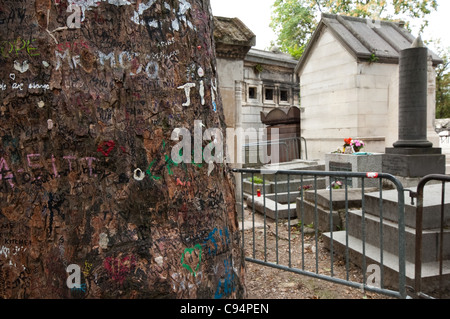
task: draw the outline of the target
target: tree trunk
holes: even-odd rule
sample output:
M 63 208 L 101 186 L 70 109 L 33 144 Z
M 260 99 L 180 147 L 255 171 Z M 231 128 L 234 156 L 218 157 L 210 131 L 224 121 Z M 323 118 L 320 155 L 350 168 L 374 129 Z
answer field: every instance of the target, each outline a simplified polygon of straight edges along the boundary
M 194 136 L 194 121 L 199 120 L 207 128 L 224 129 L 223 110 L 218 90 L 210 5 L 208 0 L 0 0 L 1 68 L 0 89 L 0 197 L 0 298 L 244 298 L 244 268 L 235 203 L 232 175 L 227 164 L 176 163 L 170 152 L 179 142 L 171 139 L 175 128 L 187 128 Z M 203 141 L 202 149 L 211 141 Z

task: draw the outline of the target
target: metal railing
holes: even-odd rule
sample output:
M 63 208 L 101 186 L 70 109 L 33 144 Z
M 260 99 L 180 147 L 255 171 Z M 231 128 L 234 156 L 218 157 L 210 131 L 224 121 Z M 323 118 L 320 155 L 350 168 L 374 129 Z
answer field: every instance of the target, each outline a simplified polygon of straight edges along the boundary
M 424 192 L 426 184 L 432 181 L 438 181 L 442 182 L 440 213 L 440 218 L 438 254 L 439 272 L 439 285 L 438 292 L 439 298 L 442 298 L 442 293 L 444 288 L 443 281 L 444 276 L 443 272 L 444 252 L 444 240 L 445 218 L 445 197 L 446 183 L 450 182 L 450 176 L 442 175 L 428 175 L 420 181 L 417 188 L 417 192 L 411 192 L 411 198 L 417 198 L 416 225 L 415 261 L 415 286 L 414 288 L 416 297 L 423 298 L 434 299 L 434 297 L 424 293 L 422 290 L 422 263 L 423 241 Z
M 248 197 L 247 203 L 251 203 L 251 209 L 253 228 L 250 238 L 245 237 L 244 219 L 244 199 L 241 206 L 242 229 L 242 248 L 249 242 L 251 252 L 246 255 L 246 261 L 344 285 L 398 298 L 406 298 L 405 223 L 405 191 L 401 183 L 393 176 L 388 174 L 368 173 L 338 172 L 310 171 L 279 171 L 275 172 L 257 169 L 234 169 L 233 172 L 241 174 L 241 184 L 245 183 L 244 178 L 250 177 L 252 184 L 252 192 Z M 335 234 L 333 198 L 335 191 L 332 187 L 320 190 L 321 194 L 328 193 L 329 199 L 329 234 L 329 248 L 329 262 L 326 273 L 319 269 L 319 261 L 319 241 L 319 237 L 325 235 L 319 229 L 319 213 L 318 200 L 319 184 L 324 179 L 328 179 L 330 184 L 337 178 L 344 179 L 342 185 L 345 198 L 345 205 L 341 209 L 345 215 L 345 239 L 343 244 L 339 244 L 334 238 Z M 383 186 L 385 181 L 390 181 L 397 190 L 398 209 L 396 213 L 398 225 L 397 267 L 398 279 L 394 288 L 387 289 L 384 284 L 385 260 L 383 244 L 385 244 L 383 224 Z M 365 197 L 366 185 L 369 180 L 378 184 L 379 200 L 378 206 L 379 222 L 379 258 L 380 279 L 378 285 L 372 285 L 368 281 L 367 272 L 367 266 L 369 262 L 373 264 L 373 256 L 368 257 L 366 248 L 371 247 L 373 243 L 367 241 L 366 208 Z M 361 223 L 355 232 L 361 234 L 361 241 L 362 255 L 361 269 L 362 282 L 353 281 L 350 277 L 350 268 L 355 262 L 350 255 L 351 246 L 349 236 L 349 217 L 351 206 L 348 181 L 353 178 L 360 178 L 362 187 L 356 191 L 361 193 Z M 305 226 L 304 217 L 306 201 L 305 195 L 314 198 L 313 208 L 314 214 L 314 238 L 309 239 L 315 248 L 315 259 L 312 266 L 305 267 L 305 251 L 308 245 L 305 245 Z M 275 230 L 268 228 L 269 208 L 265 207 L 270 197 L 265 192 L 265 187 L 261 187 L 262 191 L 255 193 L 254 176 L 262 176 L 262 184 L 271 183 L 275 184 L 275 192 L 271 197 L 276 202 L 272 217 L 275 223 Z M 287 220 L 288 232 L 287 236 L 288 254 L 287 260 L 281 260 L 279 252 L 280 246 L 279 230 L 280 214 L 280 207 L 288 208 Z M 294 210 L 298 212 L 297 217 L 301 221 L 300 234 L 295 238 L 301 242 L 294 248 L 291 227 L 291 221 L 294 215 L 290 195 L 297 196 L 297 206 Z M 258 218 L 264 218 L 262 235 L 258 233 L 264 239 L 256 238 L 255 224 L 256 208 L 255 199 L 257 195 L 257 200 L 260 204 L 259 209 L 263 208 Z M 341 263 L 345 262 L 345 276 L 335 274 L 335 262 Z M 284 197 L 287 193 L 287 204 L 278 204 L 278 198 L 282 196 L 280 188 L 285 189 Z M 306 190 L 306 186 L 314 188 L 314 190 Z M 340 253 L 342 258 L 334 260 Z M 243 200 L 245 196 L 241 187 Z

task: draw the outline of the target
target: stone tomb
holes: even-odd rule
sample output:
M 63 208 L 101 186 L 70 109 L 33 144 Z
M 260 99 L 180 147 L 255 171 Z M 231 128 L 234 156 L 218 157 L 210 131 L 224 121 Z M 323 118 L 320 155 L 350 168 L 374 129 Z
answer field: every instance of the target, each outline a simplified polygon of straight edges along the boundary
M 325 155 L 325 166 L 326 171 L 344 171 L 356 173 L 361 172 L 382 172 L 382 164 L 383 154 L 378 153 L 374 154 L 367 153 L 366 155 L 343 154 L 335 153 L 330 153 Z M 361 178 L 349 178 L 348 183 L 348 187 L 362 188 L 362 183 Z M 372 180 L 366 179 L 364 183 L 365 187 L 377 187 L 379 184 L 378 180 Z M 343 177 L 339 181 L 344 182 Z
M 291 175 L 288 182 L 288 175 L 282 175 L 266 174 L 265 179 L 266 185 L 256 184 L 252 185 L 250 178 L 245 179 L 243 185 L 244 196 L 249 208 L 254 208 L 256 212 L 263 214 L 272 219 L 283 219 L 294 218 L 297 216 L 296 203 L 296 198 L 300 196 L 299 187 L 315 184 L 314 177 L 310 176 L 304 176 L 303 181 L 300 175 Z M 290 162 L 263 166 L 262 169 L 275 170 L 273 169 L 283 170 L 324 171 L 324 165 L 316 161 L 299 160 L 295 160 Z M 317 178 L 316 185 L 317 189 L 325 189 L 325 178 Z M 262 197 L 258 197 L 257 190 L 259 189 Z
M 346 189 L 333 189 L 331 195 L 329 189 L 317 190 L 317 196 L 315 191 L 308 191 L 304 192 L 303 202 L 301 197 L 297 197 L 296 202 L 297 217 L 306 225 L 314 224 L 320 232 L 325 232 L 345 229 L 346 222 L 345 224 L 346 199 L 348 203 L 346 208 L 351 209 L 360 209 L 362 204 L 362 189 L 354 188 L 349 188 L 346 196 Z M 366 193 L 376 191 L 376 188 L 365 188 Z M 330 207 L 330 195 L 332 198 L 332 204 Z M 332 217 L 330 219 L 330 209 Z
M 398 225 L 398 193 L 396 189 L 382 192 L 382 201 L 383 223 L 380 222 L 380 192 L 369 193 L 365 194 L 365 239 L 366 267 L 372 264 L 381 265 L 381 246 L 383 249 L 384 283 L 385 288 L 398 289 L 398 268 L 399 262 L 398 244 L 399 240 Z M 438 257 L 439 247 L 441 189 L 441 185 L 430 185 L 425 187 L 424 206 L 422 262 L 422 287 L 425 292 L 429 293 L 437 288 L 439 269 Z M 363 267 L 363 234 L 362 213 L 361 209 L 349 210 L 348 229 L 343 231 L 333 232 L 333 249 L 335 253 L 345 256 L 347 234 L 350 261 L 360 267 Z M 412 287 L 414 286 L 415 256 L 415 235 L 416 205 L 405 199 L 405 234 L 406 284 Z M 444 275 L 444 287 L 449 285 L 450 277 L 450 224 L 450 189 L 447 187 L 445 208 L 444 253 L 443 271 Z M 323 233 L 324 244 L 330 249 L 331 232 Z M 380 225 L 383 225 L 383 237 L 380 243 Z

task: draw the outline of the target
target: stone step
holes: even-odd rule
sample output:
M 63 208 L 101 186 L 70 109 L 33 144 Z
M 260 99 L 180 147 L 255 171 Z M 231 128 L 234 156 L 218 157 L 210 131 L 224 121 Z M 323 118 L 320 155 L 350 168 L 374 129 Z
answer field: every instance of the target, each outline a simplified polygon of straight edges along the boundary
M 388 252 L 393 254 L 398 255 L 398 244 L 399 238 L 398 223 L 387 220 L 383 220 L 383 232 L 382 243 L 380 239 L 380 217 L 365 213 L 365 242 L 380 248 L 383 244 L 383 249 Z M 439 259 L 439 242 L 440 229 L 434 229 L 432 230 L 425 230 L 421 233 L 423 237 L 422 242 L 422 258 L 423 262 L 433 262 Z M 348 215 L 348 235 L 363 240 L 362 210 L 351 210 Z M 415 246 L 416 230 L 410 227 L 405 227 L 405 240 L 406 244 L 405 251 L 406 260 L 415 263 Z M 444 259 L 450 259 L 450 229 L 444 230 Z
M 330 196 L 332 199 L 333 209 L 338 210 L 345 209 L 346 205 L 346 199 L 348 202 L 348 208 L 360 208 L 361 206 L 363 194 L 362 193 L 362 189 L 354 188 L 348 188 L 347 193 L 345 189 L 335 189 L 331 190 L 331 195 L 329 189 L 322 189 L 317 191 L 317 196 L 315 191 L 308 191 L 304 192 L 304 196 L 307 201 L 315 203 L 317 197 L 317 204 L 325 209 L 330 207 Z M 378 188 L 366 188 L 364 193 L 370 193 L 374 192 Z
M 293 192 L 285 193 L 280 193 L 266 194 L 265 197 L 266 202 L 269 200 L 278 202 L 280 204 L 286 204 L 290 203 L 294 205 L 295 205 L 296 201 L 296 198 L 300 195 L 300 191 L 291 191 Z M 244 194 L 246 199 L 252 201 L 250 200 L 260 201 L 264 202 L 264 195 L 262 192 L 260 197 L 259 198 L 256 194 L 254 197 L 250 194 Z
M 384 276 L 383 287 L 385 288 L 397 290 L 399 285 L 399 257 L 388 252 L 383 252 L 383 264 L 381 265 L 380 251 L 379 247 L 366 243 L 365 248 L 365 264 L 367 268 L 370 265 L 375 264 L 383 268 Z M 363 250 L 363 242 L 359 239 L 348 235 L 348 245 L 347 247 L 346 231 L 332 232 L 333 240 L 333 252 L 341 256 L 345 256 L 348 246 L 348 254 L 350 262 L 362 268 L 364 259 Z M 422 263 L 422 292 L 435 291 L 439 286 L 439 262 Z M 414 263 L 406 261 L 406 285 L 414 288 L 415 267 Z M 448 286 L 448 282 L 450 282 L 450 261 L 446 259 L 443 263 L 443 278 L 444 286 Z M 322 237 L 326 248 L 331 250 L 331 233 L 324 233 Z
M 251 181 L 247 180 L 244 179 L 243 185 L 242 186 L 244 194 L 244 196 L 251 196 L 252 194 L 257 195 L 257 190 L 259 189 L 260 190 L 262 194 L 271 194 L 275 192 L 271 189 L 273 188 L 272 183 L 268 182 L 267 181 L 265 185 L 261 184 L 253 183 L 253 186 Z
M 296 214 L 298 219 L 301 220 L 304 225 L 308 225 L 312 224 L 317 227 L 320 232 L 325 232 L 338 230 L 342 230 L 342 224 L 340 216 L 338 211 L 333 210 L 331 214 L 332 216 L 332 220 L 330 220 L 330 210 L 317 205 L 317 217 L 316 214 L 316 205 L 312 202 L 304 200 L 303 203 L 299 196 L 296 200 Z
M 275 175 L 278 182 L 283 181 L 287 181 L 289 177 L 292 181 L 292 179 L 296 179 L 300 180 L 302 176 L 298 175 L 289 174 L 266 174 L 264 178 L 268 181 L 275 182 Z M 313 171 L 320 171 L 318 172 L 324 171 L 324 165 L 313 165 L 315 166 L 308 165 L 310 166 L 299 167 L 292 170 L 299 171 L 306 171 L 304 172 Z
M 316 225 L 321 232 L 327 232 L 333 230 L 340 230 L 344 228 L 341 216 L 343 212 L 338 212 L 346 209 L 346 199 L 348 209 L 356 208 L 360 208 L 363 196 L 362 189 L 348 189 L 347 193 L 344 189 L 332 189 L 330 194 L 330 190 L 308 191 L 304 192 L 304 200 L 302 206 L 302 199 L 299 197 L 296 204 L 298 218 L 302 219 L 303 215 L 303 223 L 307 225 L 312 224 L 316 224 L 316 207 L 315 203 L 317 202 L 317 219 L 318 225 Z M 332 200 L 332 221 L 330 220 L 330 195 Z M 370 192 L 374 190 L 373 188 L 365 190 Z
M 442 189 L 442 184 L 434 184 L 425 187 L 424 191 L 423 230 L 440 228 L 441 195 Z M 395 190 L 382 191 L 382 202 L 383 218 L 394 222 L 398 222 L 398 191 Z M 416 221 L 417 200 L 414 201 L 414 205 L 411 204 L 411 200 L 407 192 L 405 192 L 405 225 L 415 229 Z M 377 216 L 380 215 L 380 192 L 375 192 L 366 194 L 365 199 L 365 211 L 370 214 Z M 450 187 L 446 187 L 445 196 L 444 222 L 446 227 L 450 227 Z M 416 188 L 410 188 L 411 190 L 416 191 Z
M 266 170 L 300 170 L 306 168 L 304 167 L 309 167 L 318 165 L 325 166 L 325 164 L 326 163 L 315 160 L 307 160 L 298 159 L 288 162 L 272 164 L 267 164 L 261 167 L 261 169 Z
M 325 171 L 325 164 L 321 162 L 312 160 L 300 160 L 300 159 L 284 163 L 272 164 L 265 165 L 261 168 L 262 170 L 277 171 Z M 289 175 L 273 174 L 266 174 L 265 177 L 267 181 L 275 182 L 275 175 L 278 182 L 287 181 Z M 296 175 L 290 175 L 290 179 L 301 180 L 300 176 Z
M 306 176 L 303 180 L 299 179 L 292 179 L 288 182 L 289 181 L 277 181 L 277 183 L 268 181 L 265 180 L 266 184 L 253 184 L 253 194 L 257 195 L 257 190 L 260 189 L 262 194 L 265 187 L 265 194 L 283 193 L 292 192 L 298 191 L 299 187 L 307 185 L 314 185 L 314 179 L 306 178 Z M 244 193 L 252 195 L 252 182 L 244 179 L 243 188 Z M 325 178 L 317 178 L 317 189 L 324 189 L 326 186 Z
M 293 219 L 297 217 L 295 199 L 298 195 L 298 192 L 294 192 L 290 198 L 291 202 L 287 200 L 289 197 L 287 193 L 283 193 L 277 194 L 277 201 L 275 201 L 275 196 L 265 196 L 257 197 L 247 196 L 246 202 L 249 209 L 253 209 L 254 207 L 255 212 L 265 215 L 270 218 L 274 220 L 285 219 Z

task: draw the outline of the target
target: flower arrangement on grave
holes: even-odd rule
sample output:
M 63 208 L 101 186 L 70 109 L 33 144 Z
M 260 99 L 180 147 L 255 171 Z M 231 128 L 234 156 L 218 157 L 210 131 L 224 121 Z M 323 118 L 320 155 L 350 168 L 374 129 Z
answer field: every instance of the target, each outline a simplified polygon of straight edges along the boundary
M 348 139 L 344 139 L 344 148 L 347 147 L 351 146 L 352 140 L 352 138 L 346 138 Z
M 365 143 L 363 141 L 359 140 L 352 140 L 352 145 L 355 152 L 359 152 L 365 147 Z
M 351 144 L 352 142 L 352 138 L 346 138 L 348 139 L 344 139 L 344 143 L 342 151 L 342 153 L 347 154 L 353 153 L 353 149 Z
M 340 181 L 335 181 L 331 184 L 331 188 L 334 189 L 341 189 L 343 185 L 344 184 Z
M 357 153 L 361 151 L 361 149 L 365 147 L 365 143 L 363 141 L 359 140 L 355 140 L 351 138 L 346 138 L 348 139 L 344 139 L 343 152 L 344 153 L 346 154 Z
M 313 189 L 313 185 L 303 185 L 303 186 L 298 188 L 299 192 L 300 191 L 303 189 L 305 191 Z

